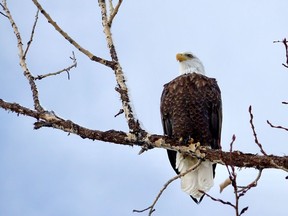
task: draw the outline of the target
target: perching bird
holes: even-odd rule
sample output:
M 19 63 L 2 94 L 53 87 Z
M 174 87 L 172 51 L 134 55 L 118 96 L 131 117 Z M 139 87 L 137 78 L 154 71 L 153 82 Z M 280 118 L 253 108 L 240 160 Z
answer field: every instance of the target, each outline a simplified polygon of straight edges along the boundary
M 221 93 L 217 82 L 214 78 L 210 78 L 205 75 L 204 67 L 202 63 L 195 55 L 190 52 L 176 54 L 176 58 L 180 64 L 180 75 L 165 85 L 162 93 L 160 109 L 164 134 L 174 139 L 182 140 L 183 145 L 187 145 L 187 141 L 192 138 L 202 146 L 207 146 L 213 149 L 219 149 L 221 137 L 222 113 Z M 198 190 L 206 192 L 213 186 L 213 180 L 215 176 L 215 172 L 216 164 L 206 160 L 201 162 L 200 166 L 195 170 L 190 172 L 181 178 L 181 187 L 183 191 L 189 194 L 196 203 L 200 203 L 205 195 Z M 167 150 L 170 163 L 177 174 L 184 172 L 197 163 L 198 159 L 180 153 L 175 151 Z

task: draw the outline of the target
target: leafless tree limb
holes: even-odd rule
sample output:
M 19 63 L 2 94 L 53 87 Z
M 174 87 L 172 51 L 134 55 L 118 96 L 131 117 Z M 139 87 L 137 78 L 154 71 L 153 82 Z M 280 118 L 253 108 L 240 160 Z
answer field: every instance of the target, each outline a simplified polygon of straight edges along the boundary
M 235 208 L 235 205 L 228 201 L 225 201 L 221 199 L 216 198 L 203 191 L 200 192 L 202 192 L 208 197 L 214 201 L 219 202 L 225 205 L 228 205 L 234 208 Z
M 278 126 L 273 125 L 268 119 L 267 122 L 272 128 L 276 128 L 281 129 L 288 131 L 288 128 L 278 125 Z
M 39 112 L 43 112 L 44 110 L 40 104 L 39 95 L 36 84 L 35 85 L 34 79 L 30 72 L 26 63 L 24 55 L 23 46 L 21 35 L 15 22 L 7 6 L 7 4 L 6 0 L 2 0 L 3 4 L 4 10 L 9 20 L 14 31 L 14 33 L 17 39 L 18 45 L 17 43 L 19 57 L 20 63 L 20 65 L 24 73 L 24 75 L 28 81 L 29 82 L 33 97 L 34 104 L 34 108 Z
M 187 170 L 183 173 L 176 176 L 172 178 L 165 183 L 163 187 L 158 194 L 152 204 L 152 205 L 142 210 L 133 210 L 133 212 L 141 213 L 150 209 L 149 214 L 147 215 L 151 216 L 152 214 L 155 210 L 154 208 L 157 202 L 161 196 L 162 194 L 171 183 L 179 178 L 183 177 L 184 176 L 188 173 L 198 168 L 200 165 L 202 161 L 199 159 L 197 163 L 192 167 Z M 200 192 L 204 193 L 203 191 Z
M 107 45 L 109 49 L 112 61 L 106 60 L 102 58 L 98 57 L 94 55 L 89 51 L 85 49 L 81 46 L 66 33 L 62 29 L 50 16 L 43 8 L 37 0 L 32 0 L 36 6 L 45 17 L 52 26 L 68 41 L 73 45 L 81 52 L 92 60 L 102 64 L 114 70 L 119 91 L 125 116 L 127 120 L 130 131 L 140 136 L 145 136 L 146 132 L 141 128 L 138 120 L 134 116 L 132 108 L 130 104 L 130 100 L 128 94 L 128 89 L 125 82 L 126 82 L 120 63 L 119 63 L 117 54 L 115 48 L 110 28 L 108 24 L 107 12 L 106 8 L 106 4 L 105 0 L 99 0 L 98 2 L 101 10 L 102 20 L 103 29 L 106 36 Z
M 39 11 L 39 10 L 38 8 L 35 16 L 35 19 L 32 29 L 31 33 L 30 38 L 27 44 L 26 50 L 25 50 L 23 58 L 26 59 L 26 56 L 29 49 L 31 45 L 33 40 L 34 34 L 38 19 Z
M 237 174 L 234 166 L 232 165 L 226 165 L 227 171 L 229 175 L 229 178 L 224 181 L 220 186 L 220 193 L 225 188 L 230 185 L 232 185 L 234 191 L 235 199 L 235 204 L 230 203 L 232 202 L 227 202 L 220 199 L 217 199 L 209 195 L 208 195 L 212 200 L 217 201 L 223 203 L 221 204 L 229 205 L 234 208 L 236 216 L 239 216 L 243 214 L 248 210 L 248 206 L 243 208 L 240 212 L 239 208 L 239 204 L 240 198 L 244 196 L 250 189 L 257 186 L 258 181 L 260 178 L 262 173 L 262 169 L 259 169 L 258 175 L 257 175 L 256 179 L 252 181 L 252 182 L 245 186 L 239 186 L 237 182 Z M 232 140 L 230 144 L 230 153 L 232 154 L 233 149 L 233 145 L 235 141 L 235 137 L 233 134 Z
M 67 72 L 68 76 L 68 80 L 70 79 L 70 75 L 69 73 L 72 68 L 76 68 L 77 66 L 77 62 L 74 52 L 72 52 L 72 57 L 69 58 L 73 61 L 73 64 L 65 68 L 60 70 L 60 71 L 55 72 L 42 75 L 37 75 L 39 76 L 34 77 L 34 80 L 40 80 L 47 77 L 52 76 L 58 75 L 64 72 Z
M 284 47 L 285 47 L 286 59 L 286 63 L 282 63 L 283 66 L 287 68 L 288 68 L 288 42 L 286 38 L 285 37 L 282 41 L 278 40 L 277 41 L 273 41 L 273 43 L 283 43 Z
M 250 104 L 249 109 L 250 119 L 250 123 L 253 133 L 253 137 L 254 135 L 255 142 L 258 146 L 259 147 L 262 154 L 267 156 L 267 154 L 264 150 L 261 143 L 259 142 L 256 132 L 255 127 L 253 121 L 253 117 L 254 117 L 252 113 L 252 107 Z
M 154 134 L 149 134 L 142 129 L 132 109 L 125 77 L 117 55 L 116 49 L 112 38 L 111 27 L 114 19 L 118 12 L 123 0 L 119 0 L 114 9 L 112 0 L 109 0 L 110 6 L 110 13 L 108 17 L 107 12 L 106 0 L 98 0 L 99 6 L 101 10 L 102 24 L 107 44 L 110 54 L 111 60 L 105 59 L 92 54 L 89 50 L 85 49 L 66 33 L 50 16 L 43 8 L 37 0 L 32 0 L 38 9 L 35 18 L 30 38 L 25 51 L 23 49 L 23 45 L 20 33 L 7 6 L 6 0 L 2 0 L 2 6 L 4 13 L 0 12 L 4 16 L 8 18 L 11 24 L 16 37 L 20 64 L 25 76 L 29 83 L 33 98 L 34 105 L 34 109 L 28 108 L 16 103 L 11 103 L 0 99 L 0 107 L 8 111 L 15 112 L 22 115 L 29 116 L 35 119 L 34 129 L 39 129 L 45 127 L 55 128 L 61 130 L 70 134 L 74 134 L 83 138 L 131 146 L 136 145 L 142 148 L 141 152 L 154 148 L 163 148 L 181 152 L 199 159 L 198 163 L 186 172 L 176 176 L 168 181 L 160 191 L 151 206 L 143 210 L 133 210 L 136 212 L 142 212 L 150 209 L 149 216 L 155 211 L 154 207 L 164 191 L 173 181 L 181 177 L 192 170 L 197 168 L 202 160 L 206 159 L 216 163 L 225 165 L 229 174 L 229 178 L 234 189 L 235 199 L 235 205 L 229 202 L 214 198 L 205 192 L 205 194 L 213 200 L 232 206 L 235 210 L 237 216 L 241 215 L 249 208 L 246 207 L 239 211 L 239 199 L 249 190 L 256 185 L 261 176 L 263 169 L 270 168 L 280 169 L 284 171 L 288 172 L 288 156 L 281 156 L 267 155 L 259 141 L 256 132 L 253 121 L 252 106 L 249 107 L 250 119 L 250 123 L 256 143 L 259 147 L 263 155 L 258 155 L 237 151 L 233 151 L 233 145 L 236 138 L 233 134 L 229 152 L 218 150 L 208 149 L 192 142 L 186 146 L 182 146 L 179 140 L 172 139 L 168 137 Z M 129 128 L 129 132 L 110 130 L 106 131 L 92 130 L 79 125 L 70 120 L 59 117 L 54 111 L 45 110 L 40 104 L 39 96 L 35 80 L 62 73 L 66 71 L 69 79 L 69 70 L 77 66 L 76 59 L 73 52 L 73 64 L 66 68 L 57 72 L 40 75 L 35 78 L 29 70 L 25 60 L 33 39 L 35 30 L 37 23 L 39 10 L 47 20 L 56 30 L 60 34 L 83 54 L 87 56 L 91 60 L 111 68 L 114 72 L 117 85 L 115 89 L 120 95 L 122 103 L 122 107 L 115 117 L 124 112 Z M 246 186 L 238 186 L 235 167 L 251 167 L 259 170 L 257 178 L 252 182 Z M 285 45 L 287 61 L 285 67 L 288 67 L 288 51 L 286 38 L 282 40 L 283 44 Z M 268 120 L 267 122 L 270 126 L 275 128 L 288 129 L 280 126 L 274 126 Z
M 288 172 L 288 156 L 262 155 L 257 155 L 249 153 L 244 153 L 239 151 L 227 152 L 219 150 L 215 150 L 199 146 L 195 152 L 195 145 L 192 144 L 188 146 L 181 146 L 181 141 L 164 136 L 146 133 L 146 136 L 141 137 L 137 136 L 133 133 L 128 133 L 121 131 L 110 130 L 106 131 L 92 130 L 79 125 L 70 120 L 66 120 L 49 111 L 39 112 L 22 106 L 16 103 L 10 103 L 0 99 L 0 107 L 8 111 L 15 112 L 19 114 L 32 117 L 36 119 L 35 128 L 36 129 L 47 127 L 58 129 L 69 133 L 77 135 L 85 139 L 97 140 L 117 144 L 132 146 L 134 145 L 139 146 L 147 145 L 153 148 L 162 148 L 177 151 L 196 157 L 209 160 L 224 165 L 232 165 L 238 167 L 243 167 L 260 169 L 271 168 L 279 169 Z
M 128 94 L 128 89 L 126 84 L 126 80 L 122 69 L 120 63 L 119 63 L 117 54 L 113 40 L 111 30 L 107 16 L 106 1 L 104 0 L 98 0 L 99 6 L 101 10 L 102 20 L 102 24 L 104 29 L 104 33 L 106 37 L 107 46 L 108 46 L 110 53 L 110 54 L 112 61 L 116 63 L 114 69 L 117 85 L 117 90 L 120 94 L 122 105 L 124 112 L 126 120 L 127 120 L 130 131 L 141 137 L 145 136 L 148 133 L 142 129 L 139 123 L 138 119 L 135 118 L 130 101 Z M 119 8 L 121 3 L 120 3 L 118 8 Z

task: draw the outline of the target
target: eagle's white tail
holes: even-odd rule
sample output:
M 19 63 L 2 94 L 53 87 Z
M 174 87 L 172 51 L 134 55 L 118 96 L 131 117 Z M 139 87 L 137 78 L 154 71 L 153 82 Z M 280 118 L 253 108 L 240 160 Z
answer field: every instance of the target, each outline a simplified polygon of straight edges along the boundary
M 181 178 L 181 187 L 183 191 L 187 193 L 193 197 L 197 199 L 202 197 L 203 193 L 199 192 L 199 190 L 206 192 L 213 186 L 213 166 L 212 162 L 208 161 L 203 161 L 196 169 L 188 173 Z M 183 154 L 179 153 L 177 153 L 176 160 L 176 167 L 180 173 L 183 173 L 193 166 L 197 163 L 197 158 L 193 158 L 189 156 L 183 156 Z

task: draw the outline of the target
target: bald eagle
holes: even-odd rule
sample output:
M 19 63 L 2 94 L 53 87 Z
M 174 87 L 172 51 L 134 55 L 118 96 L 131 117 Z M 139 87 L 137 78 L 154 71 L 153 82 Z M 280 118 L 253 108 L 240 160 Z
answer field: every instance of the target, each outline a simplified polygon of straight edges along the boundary
M 187 141 L 191 138 L 196 142 L 200 142 L 200 145 L 210 147 L 213 149 L 220 149 L 222 117 L 222 110 L 221 93 L 217 82 L 214 78 L 210 78 L 205 75 L 204 67 L 201 61 L 191 52 L 177 53 L 176 58 L 180 64 L 180 75 L 165 85 L 162 93 L 160 109 L 164 134 L 172 138 L 182 140 L 183 145 L 187 145 Z M 200 203 L 205 195 L 198 190 L 206 192 L 213 186 L 213 180 L 215 176 L 215 171 L 216 165 L 209 161 L 204 160 L 197 169 L 187 174 L 181 178 L 181 187 L 183 191 L 189 194 L 196 203 Z M 168 155 L 171 165 L 177 174 L 184 172 L 196 164 L 198 159 L 190 156 L 184 155 L 178 152 L 167 150 Z

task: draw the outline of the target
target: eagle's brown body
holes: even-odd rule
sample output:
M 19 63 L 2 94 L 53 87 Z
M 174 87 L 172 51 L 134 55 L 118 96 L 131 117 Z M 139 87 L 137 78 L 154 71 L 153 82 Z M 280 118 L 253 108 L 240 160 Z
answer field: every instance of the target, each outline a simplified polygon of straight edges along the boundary
M 205 146 L 209 146 L 214 149 L 220 149 L 222 114 L 221 93 L 216 81 L 214 78 L 209 78 L 203 75 L 196 73 L 187 73 L 179 76 L 170 82 L 164 85 L 164 89 L 161 98 L 161 114 L 164 134 L 170 137 L 184 140 L 183 145 L 185 145 L 185 141 L 191 138 L 193 138 L 195 142 L 200 142 L 201 145 Z M 176 167 L 176 152 L 167 150 L 170 162 L 174 170 L 179 173 Z M 213 165 L 213 177 L 215 174 L 215 165 Z M 197 200 L 192 197 L 195 202 L 198 202 Z M 199 202 L 201 201 L 203 197 L 202 196 Z

